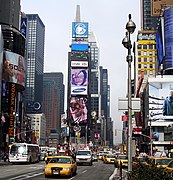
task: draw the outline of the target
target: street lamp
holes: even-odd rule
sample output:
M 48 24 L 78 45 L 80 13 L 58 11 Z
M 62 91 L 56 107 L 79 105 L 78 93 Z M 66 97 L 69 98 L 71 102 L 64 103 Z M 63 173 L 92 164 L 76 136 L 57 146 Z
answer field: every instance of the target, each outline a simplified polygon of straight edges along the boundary
M 132 59 L 131 50 L 132 46 L 130 38 L 130 35 L 134 32 L 136 27 L 135 23 L 131 20 L 131 14 L 129 14 L 129 20 L 126 25 L 127 32 L 125 37 L 122 41 L 123 46 L 128 49 L 128 52 L 127 59 L 126 59 L 128 63 L 128 118 L 129 116 L 128 121 L 128 170 L 129 172 L 132 171 L 132 139 L 132 100 L 131 83 L 131 65 Z

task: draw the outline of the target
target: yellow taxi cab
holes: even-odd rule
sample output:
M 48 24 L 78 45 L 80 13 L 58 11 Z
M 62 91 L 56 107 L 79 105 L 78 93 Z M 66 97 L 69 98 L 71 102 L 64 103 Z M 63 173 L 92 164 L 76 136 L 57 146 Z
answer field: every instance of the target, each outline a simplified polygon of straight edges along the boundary
M 165 171 L 168 172 L 173 173 L 173 160 L 171 160 L 168 164 L 166 168 L 165 166 Z
M 146 156 L 136 156 L 138 157 L 134 157 L 133 160 L 132 165 L 134 166 L 139 164 L 140 163 L 144 165 L 148 165 L 148 157 Z
M 161 167 L 165 167 L 164 168 L 168 166 L 169 162 L 173 159 L 172 158 L 162 157 L 155 157 L 151 159 L 151 164 L 157 165 L 155 166 L 159 168 Z
M 128 160 L 126 155 L 120 155 L 116 158 L 115 163 L 115 167 L 120 167 L 120 163 L 122 163 L 122 167 L 128 167 Z
M 104 163 L 114 163 L 115 161 L 115 155 L 109 154 L 107 155 L 105 155 L 104 159 Z
M 73 177 L 71 176 L 76 175 L 77 171 L 77 167 L 76 163 L 72 157 L 70 156 L 54 156 L 54 158 L 53 156 L 45 167 L 44 171 L 45 177 L 56 176 L 66 176 Z
M 103 151 L 100 151 L 98 155 L 98 159 L 101 160 L 103 159 L 104 153 Z

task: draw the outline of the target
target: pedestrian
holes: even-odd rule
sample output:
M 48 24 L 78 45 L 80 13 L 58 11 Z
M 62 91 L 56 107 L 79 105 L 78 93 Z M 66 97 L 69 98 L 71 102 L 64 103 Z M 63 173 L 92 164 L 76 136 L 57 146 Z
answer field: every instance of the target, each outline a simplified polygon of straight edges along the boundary
M 166 98 L 164 101 L 163 106 L 163 115 L 166 116 L 173 116 L 173 90 L 171 90 L 170 93 L 171 94 L 167 97 Z

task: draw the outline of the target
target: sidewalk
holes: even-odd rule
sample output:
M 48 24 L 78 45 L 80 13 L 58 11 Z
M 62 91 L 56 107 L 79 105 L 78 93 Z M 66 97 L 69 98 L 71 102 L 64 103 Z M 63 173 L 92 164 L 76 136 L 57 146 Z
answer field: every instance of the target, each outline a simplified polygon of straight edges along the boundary
M 123 169 L 122 172 L 122 179 L 120 176 L 120 172 L 118 168 L 115 168 L 114 172 L 109 178 L 109 180 L 121 180 L 119 179 L 123 180 L 127 180 L 127 171 Z

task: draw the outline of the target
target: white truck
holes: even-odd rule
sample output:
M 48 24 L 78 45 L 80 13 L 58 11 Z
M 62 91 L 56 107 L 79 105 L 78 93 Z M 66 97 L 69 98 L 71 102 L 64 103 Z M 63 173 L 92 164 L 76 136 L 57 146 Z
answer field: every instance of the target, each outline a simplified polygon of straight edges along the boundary
M 77 165 L 82 164 L 87 164 L 91 166 L 92 166 L 92 152 L 89 150 L 78 150 L 76 156 L 76 161 Z

